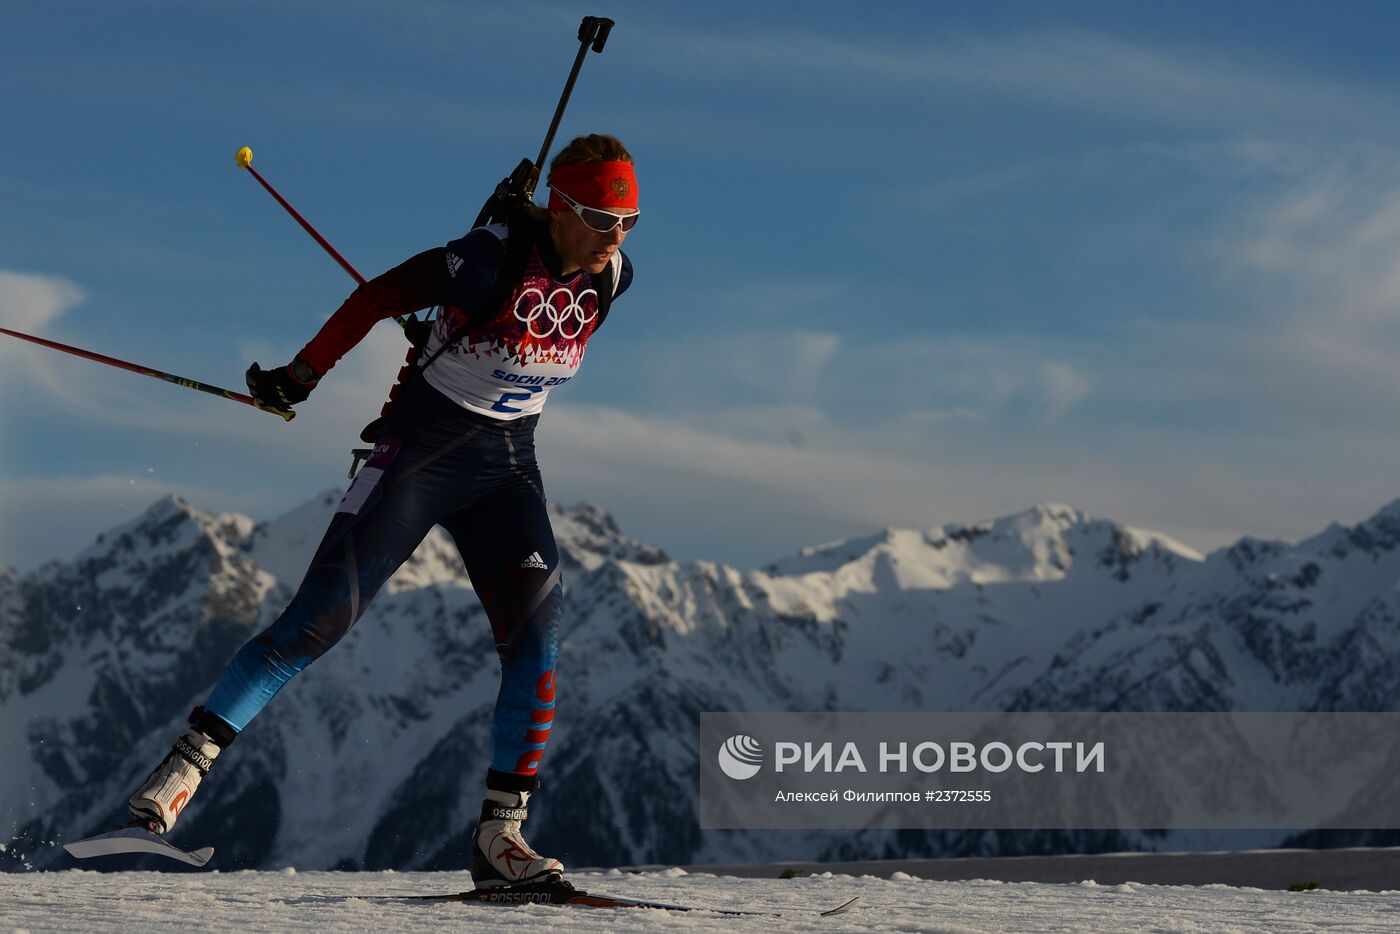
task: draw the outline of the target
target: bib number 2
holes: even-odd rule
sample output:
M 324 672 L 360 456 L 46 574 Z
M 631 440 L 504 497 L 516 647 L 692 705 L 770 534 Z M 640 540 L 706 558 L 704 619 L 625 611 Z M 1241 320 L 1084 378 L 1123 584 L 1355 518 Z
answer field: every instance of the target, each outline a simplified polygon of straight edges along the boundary
M 491 407 L 494 411 L 519 414 L 523 411 L 510 403 L 528 402 L 535 394 L 543 391 L 543 387 L 533 386 L 519 387 L 520 391 L 504 392 Z

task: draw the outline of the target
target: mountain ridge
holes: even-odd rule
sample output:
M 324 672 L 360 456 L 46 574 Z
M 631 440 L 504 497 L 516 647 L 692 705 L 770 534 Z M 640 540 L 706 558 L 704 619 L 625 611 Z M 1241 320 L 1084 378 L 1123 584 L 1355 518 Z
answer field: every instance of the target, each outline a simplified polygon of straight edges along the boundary
M 1049 848 L 1156 847 L 1176 839 L 1147 833 L 1032 835 L 924 832 L 701 832 L 695 822 L 698 713 L 705 710 L 1393 710 L 1400 684 L 1400 499 L 1353 527 L 1335 524 L 1294 545 L 1246 538 L 1204 556 L 1167 537 L 1048 502 L 989 522 L 901 529 L 815 546 L 756 569 L 671 560 L 661 548 L 629 539 L 598 506 L 550 507 L 565 569 L 565 616 L 560 638 L 560 715 L 545 762 L 546 785 L 530 838 L 542 850 L 589 865 L 881 856 L 1032 852 Z M 0 835 L 15 841 L 0 859 L 10 867 L 64 865 L 52 843 L 111 825 L 132 787 L 163 753 L 234 650 L 281 612 L 340 497 L 328 490 L 272 521 L 205 512 L 177 497 L 161 498 L 137 518 L 104 533 L 72 559 L 22 573 L 0 568 Z M 460 868 L 479 798 L 497 677 L 493 639 L 449 537 L 434 529 L 342 643 L 293 681 L 223 757 L 178 834 L 218 842 L 225 867 Z

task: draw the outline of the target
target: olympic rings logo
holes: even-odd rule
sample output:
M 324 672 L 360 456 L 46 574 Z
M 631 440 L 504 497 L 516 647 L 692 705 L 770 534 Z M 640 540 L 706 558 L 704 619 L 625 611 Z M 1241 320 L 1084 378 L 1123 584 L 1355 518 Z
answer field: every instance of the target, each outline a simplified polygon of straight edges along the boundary
M 586 289 L 576 297 L 566 286 L 556 289 L 546 298 L 542 290 L 532 287 L 523 291 L 515 306 L 514 313 L 516 319 L 526 324 L 530 335 L 540 339 L 547 338 L 557 333 L 562 339 L 569 340 L 577 339 L 588 324 L 595 320 L 598 314 L 595 289 Z M 591 294 L 595 299 L 593 311 L 589 314 L 582 303 Z M 526 311 L 521 305 L 533 293 L 536 303 Z M 562 308 L 556 305 L 554 300 L 562 294 L 568 301 Z

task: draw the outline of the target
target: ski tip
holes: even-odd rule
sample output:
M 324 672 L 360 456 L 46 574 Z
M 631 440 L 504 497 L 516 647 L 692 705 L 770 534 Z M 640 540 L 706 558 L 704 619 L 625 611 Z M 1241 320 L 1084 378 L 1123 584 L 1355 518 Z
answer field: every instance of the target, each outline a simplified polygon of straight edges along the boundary
M 75 858 L 82 859 L 104 856 L 135 854 L 147 854 L 163 856 L 197 867 L 204 867 L 214 855 L 214 847 L 204 847 L 191 851 L 182 850 L 150 831 L 139 827 L 126 827 L 85 839 L 63 844 L 64 851 Z
M 210 846 L 206 846 L 192 851 L 187 851 L 192 865 L 203 866 L 207 864 L 214 855 L 214 847 Z
M 834 908 L 820 912 L 821 916 L 832 916 L 844 913 L 850 910 L 861 897 L 859 894 L 846 902 Z
M 235 159 L 237 166 L 242 169 L 247 169 L 251 164 L 253 157 L 253 153 L 250 147 L 244 146 L 236 151 Z

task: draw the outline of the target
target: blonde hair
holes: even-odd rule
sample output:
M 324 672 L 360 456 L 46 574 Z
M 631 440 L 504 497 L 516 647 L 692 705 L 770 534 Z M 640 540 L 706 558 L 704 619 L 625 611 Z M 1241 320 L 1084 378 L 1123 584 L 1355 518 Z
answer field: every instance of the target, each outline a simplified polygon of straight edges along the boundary
M 634 159 L 619 139 L 613 136 L 604 134 L 591 134 L 575 138 L 551 160 L 550 166 L 551 170 L 562 166 L 598 161 L 618 161 L 632 163 Z

